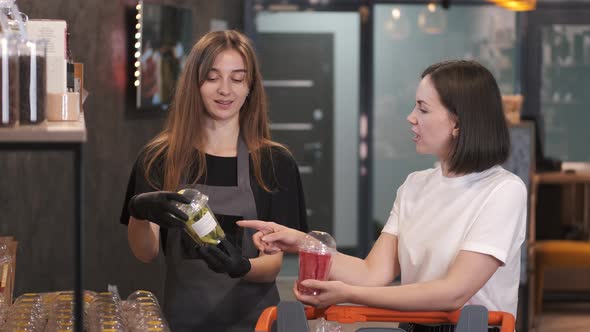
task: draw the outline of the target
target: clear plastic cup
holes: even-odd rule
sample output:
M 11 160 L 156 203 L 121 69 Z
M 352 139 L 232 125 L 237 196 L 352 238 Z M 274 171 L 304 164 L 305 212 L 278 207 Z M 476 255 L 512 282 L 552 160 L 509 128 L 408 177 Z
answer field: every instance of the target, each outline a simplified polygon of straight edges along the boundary
M 194 241 L 199 245 L 203 245 L 207 244 L 214 245 L 220 244 L 221 240 L 225 238 L 225 234 L 208 205 L 208 196 L 195 189 L 189 188 L 178 191 L 178 192 L 192 201 L 188 204 L 177 203 L 176 206 L 190 218 L 185 223 L 185 230 Z
M 127 299 L 127 301 L 123 301 L 123 313 L 127 321 L 129 330 L 131 332 L 157 331 L 170 332 L 170 330 L 165 319 L 157 299 L 153 293 L 146 291 L 139 290 L 131 294 Z
M 148 291 L 142 290 L 138 290 L 130 294 L 127 298 L 127 300 L 131 300 L 141 302 L 151 302 L 155 303 L 159 305 L 159 303 L 155 295 L 152 293 Z
M 330 270 L 333 256 L 336 252 L 336 241 L 329 233 L 318 231 L 310 231 L 299 244 L 298 248 L 299 254 L 299 275 L 297 283 L 297 288 L 300 293 L 307 295 L 319 295 L 319 290 L 303 286 L 299 283 L 304 280 L 311 279 L 319 280 L 323 281 L 328 280 Z

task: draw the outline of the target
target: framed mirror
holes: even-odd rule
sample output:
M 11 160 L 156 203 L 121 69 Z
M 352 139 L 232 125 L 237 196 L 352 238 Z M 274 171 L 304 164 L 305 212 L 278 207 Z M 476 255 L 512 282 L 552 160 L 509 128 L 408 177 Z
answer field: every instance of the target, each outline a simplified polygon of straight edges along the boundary
M 176 83 L 192 45 L 192 10 L 185 8 L 140 0 L 135 8 L 130 8 L 127 13 L 129 45 L 128 78 L 128 97 L 130 106 L 134 105 L 139 111 L 164 111 L 168 109 L 173 95 Z

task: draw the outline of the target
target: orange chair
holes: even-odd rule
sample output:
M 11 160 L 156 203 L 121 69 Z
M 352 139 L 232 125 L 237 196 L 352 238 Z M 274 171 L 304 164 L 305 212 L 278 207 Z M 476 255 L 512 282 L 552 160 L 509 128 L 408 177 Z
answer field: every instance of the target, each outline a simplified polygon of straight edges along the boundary
M 562 268 L 579 267 L 590 267 L 590 242 L 575 241 L 567 240 L 547 240 L 543 241 L 537 241 L 534 245 L 535 273 L 535 314 L 541 313 L 543 298 L 544 274 L 546 269 L 552 267 Z
M 529 212 L 530 218 L 529 231 L 530 237 L 529 250 L 529 256 L 533 264 L 529 267 L 533 274 L 534 279 L 532 292 L 534 309 L 532 313 L 536 315 L 542 312 L 544 277 L 545 271 L 549 268 L 553 267 L 560 268 L 583 267 L 590 267 L 590 242 L 586 241 L 560 240 L 545 240 L 535 241 L 536 237 L 536 215 L 538 189 L 541 184 L 577 185 L 584 184 L 582 211 L 584 223 L 588 226 L 588 214 L 589 208 L 586 203 L 590 198 L 590 173 L 586 172 L 579 173 L 557 172 L 546 172 L 533 174 L 530 197 L 530 208 Z M 570 210 L 576 210 L 576 202 L 572 200 Z M 531 322 L 535 323 L 534 317 Z
M 306 306 L 304 310 L 307 319 L 314 319 L 323 318 L 330 321 L 336 321 L 340 323 L 349 323 L 374 321 L 385 322 L 403 322 L 427 324 L 457 324 L 462 311 L 460 310 L 449 312 L 407 312 L 361 306 L 356 306 L 336 305 L 323 310 L 312 307 Z M 488 314 L 488 326 L 501 326 L 501 332 L 513 332 L 515 327 L 515 321 L 514 316 L 507 312 L 490 311 Z M 256 325 L 255 332 L 271 332 L 273 324 L 277 319 L 278 310 L 275 305 L 264 310 L 260 317 Z

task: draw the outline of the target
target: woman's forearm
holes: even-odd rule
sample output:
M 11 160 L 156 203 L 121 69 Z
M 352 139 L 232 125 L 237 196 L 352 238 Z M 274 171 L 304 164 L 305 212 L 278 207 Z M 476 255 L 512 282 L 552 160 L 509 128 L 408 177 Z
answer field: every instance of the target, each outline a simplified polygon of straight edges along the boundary
M 333 258 L 334 260 L 330 272 L 329 280 L 338 280 L 351 285 L 364 286 L 385 286 L 387 283 L 382 282 L 381 277 L 371 272 L 368 264 L 365 260 L 355 257 L 340 253 L 337 253 Z
M 501 265 L 502 263 L 493 256 L 469 251 L 460 251 L 454 262 L 449 268 L 445 277 L 436 280 L 399 286 L 379 287 L 361 287 L 351 286 L 350 301 L 355 303 L 399 310 L 407 310 L 418 311 L 422 310 L 445 311 L 459 309 L 481 289 Z
M 281 269 L 283 253 L 268 255 L 264 255 L 254 258 L 250 259 L 251 266 L 251 270 L 243 278 L 252 282 L 271 282 L 275 280 Z
M 449 311 L 461 308 L 469 298 L 462 296 L 461 292 L 456 290 L 457 289 L 444 279 L 427 282 L 397 286 L 377 287 L 372 287 L 352 286 L 350 302 L 367 306 L 385 308 L 404 311 Z
M 138 220 L 130 216 L 128 227 L 128 239 L 129 245 L 135 257 L 141 261 L 147 263 L 151 262 L 159 253 L 159 226 L 148 221 Z
M 384 234 L 379 237 L 368 256 L 364 259 L 359 258 L 339 253 L 335 255 L 330 274 L 330 280 L 338 280 L 351 285 L 364 286 L 385 286 L 390 284 L 400 272 L 399 263 L 397 259 L 397 237 L 389 234 Z

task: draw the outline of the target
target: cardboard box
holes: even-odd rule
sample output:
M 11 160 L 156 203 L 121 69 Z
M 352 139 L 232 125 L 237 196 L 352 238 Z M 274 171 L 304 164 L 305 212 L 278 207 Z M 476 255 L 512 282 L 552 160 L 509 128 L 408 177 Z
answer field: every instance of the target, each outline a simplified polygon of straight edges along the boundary
M 28 37 L 34 40 L 47 40 L 47 93 L 63 93 L 67 92 L 67 42 L 66 37 L 67 29 L 67 25 L 66 21 L 60 20 L 28 20 L 26 27 Z
M 80 95 L 80 112 L 83 112 L 83 105 L 84 94 L 83 96 L 84 90 L 84 64 L 82 63 L 76 63 L 78 62 L 74 63 L 74 92 L 78 92 Z

